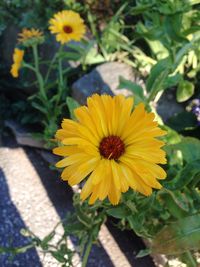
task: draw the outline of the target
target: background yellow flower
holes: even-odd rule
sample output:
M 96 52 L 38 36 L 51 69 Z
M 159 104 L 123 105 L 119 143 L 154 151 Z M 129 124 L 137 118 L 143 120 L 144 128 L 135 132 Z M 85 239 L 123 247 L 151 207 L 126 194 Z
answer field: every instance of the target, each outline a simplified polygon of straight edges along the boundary
M 158 164 L 166 164 L 165 153 L 161 148 L 165 143 L 155 138 L 165 134 L 165 132 L 158 127 L 158 123 L 154 119 L 154 114 L 145 112 L 144 103 L 138 104 L 132 113 L 133 102 L 133 98 L 126 98 L 121 95 L 113 97 L 106 95 L 94 95 L 87 100 L 87 106 L 83 106 L 75 110 L 77 121 L 73 121 L 68 119 L 64 119 L 61 129 L 57 131 L 56 138 L 64 145 L 54 149 L 54 153 L 66 157 L 55 165 L 64 169 L 61 176 L 64 181 L 65 180 L 72 186 L 81 182 L 85 177 L 89 176 L 81 192 L 81 199 L 84 200 L 90 195 L 89 203 L 92 204 L 98 199 L 103 201 L 107 196 L 112 204 L 118 204 L 122 192 L 126 192 L 130 187 L 146 196 L 152 194 L 152 188 L 160 189 L 162 186 L 156 179 L 163 179 L 167 176 L 165 172 Z
M 13 56 L 13 64 L 12 64 L 10 72 L 13 77 L 16 78 L 19 76 L 19 70 L 21 66 L 21 64 L 23 60 L 24 54 L 24 50 L 21 50 L 17 48 L 15 48 Z
M 24 28 L 21 33 L 18 34 L 19 37 L 18 40 L 21 44 L 22 43 L 27 41 L 33 38 L 39 38 L 43 36 L 43 33 L 37 29 L 31 28 L 33 29 L 28 29 Z
M 62 44 L 66 43 L 72 40 L 76 41 L 80 41 L 85 33 L 86 29 L 83 21 L 79 14 L 73 11 L 64 10 L 55 14 L 53 18 L 49 21 L 50 24 L 49 29 L 51 33 L 56 34 L 56 40 Z

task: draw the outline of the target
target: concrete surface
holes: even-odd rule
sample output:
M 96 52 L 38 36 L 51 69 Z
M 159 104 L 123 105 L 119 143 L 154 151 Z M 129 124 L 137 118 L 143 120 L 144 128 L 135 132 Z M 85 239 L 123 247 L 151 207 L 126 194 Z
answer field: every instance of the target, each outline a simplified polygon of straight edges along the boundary
M 59 174 L 49 169 L 47 163 L 41 158 L 39 154 L 32 149 L 19 147 L 12 139 L 7 139 L 10 141 L 4 141 L 0 148 L 0 181 L 1 185 L 0 202 L 0 246 L 10 246 L 8 245 L 20 246 L 26 244 L 27 240 L 19 234 L 20 229 L 27 227 L 41 237 L 43 237 L 49 233 L 61 218 L 64 218 L 65 214 L 72 209 L 72 191 L 66 184 L 59 179 Z M 128 267 L 132 266 L 143 267 L 149 267 L 154 266 L 150 258 L 148 257 L 136 260 L 134 254 L 136 254 L 141 247 L 134 243 L 128 236 L 124 237 L 123 233 L 119 230 L 114 229 L 112 225 L 103 225 L 99 236 L 100 246 L 94 246 L 92 250 L 88 267 Z M 45 256 L 39 251 L 32 249 L 25 253 L 16 256 L 13 260 L 9 261 L 9 255 L 4 255 L 0 254 L 0 267 L 55 267 L 62 266 L 49 256 Z M 76 267 L 80 266 L 80 258 L 77 256 L 74 263 Z M 59 228 L 57 235 L 62 234 L 62 228 Z M 72 247 L 73 242 L 69 240 Z M 119 243 L 119 236 L 122 236 Z

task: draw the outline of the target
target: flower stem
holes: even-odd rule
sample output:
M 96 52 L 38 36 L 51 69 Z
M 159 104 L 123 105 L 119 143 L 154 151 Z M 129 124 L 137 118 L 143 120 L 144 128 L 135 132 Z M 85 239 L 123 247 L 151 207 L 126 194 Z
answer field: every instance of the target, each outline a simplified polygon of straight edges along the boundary
M 63 79 L 62 66 L 62 57 L 59 56 L 59 63 L 58 61 L 59 65 L 59 76 L 60 86 L 63 87 L 64 83 Z M 63 48 L 63 47 L 61 45 L 60 50 L 61 53 Z
M 48 69 L 45 77 L 45 85 L 47 83 L 50 73 L 57 58 L 58 54 L 56 52 L 51 61 Z
M 43 78 L 40 72 L 39 65 L 39 58 L 38 54 L 37 45 L 34 45 L 32 46 L 34 58 L 35 67 L 35 71 L 38 82 L 39 88 L 40 93 L 44 100 L 48 100 L 45 91 Z
M 89 255 L 92 247 L 92 235 L 90 235 L 86 249 L 84 255 L 82 263 L 82 267 L 86 267 L 88 260 Z
M 197 263 L 195 259 L 192 255 L 190 251 L 185 252 L 182 256 L 182 259 L 184 263 L 187 263 L 185 264 L 189 267 L 196 267 L 198 266 Z
M 58 103 L 62 95 L 62 93 L 64 86 L 63 72 L 62 63 L 62 56 L 58 55 L 59 59 L 58 57 L 58 65 L 59 81 L 58 88 L 57 103 Z M 63 46 L 60 46 L 59 52 L 58 53 L 62 52 L 63 48 Z

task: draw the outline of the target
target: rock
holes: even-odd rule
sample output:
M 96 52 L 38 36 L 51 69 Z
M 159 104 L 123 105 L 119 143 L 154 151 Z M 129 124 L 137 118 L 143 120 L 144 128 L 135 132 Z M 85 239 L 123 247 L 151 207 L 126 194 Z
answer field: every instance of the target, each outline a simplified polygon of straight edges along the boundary
M 177 103 L 174 89 L 169 89 L 165 91 L 159 100 L 156 106 L 156 109 L 158 113 L 162 118 L 165 123 L 170 117 L 171 117 L 185 110 L 183 105 L 179 103 Z
M 14 135 L 18 144 L 32 147 L 43 148 L 45 147 L 45 142 L 38 140 L 34 138 L 32 133 L 28 130 L 17 123 L 15 121 L 11 120 L 6 120 L 5 123 L 5 127 L 6 125 L 9 129 L 10 128 Z
M 88 97 L 95 93 L 102 94 L 108 94 L 112 95 L 123 94 L 127 96 L 131 94 L 131 92 L 125 89 L 117 89 L 119 82 L 119 77 L 121 76 L 126 79 L 135 82 L 139 84 L 143 83 L 131 66 L 123 63 L 113 62 L 109 62 L 98 66 L 91 72 L 85 75 L 74 83 L 72 86 L 72 97 L 77 100 L 81 104 L 85 104 L 87 97 Z

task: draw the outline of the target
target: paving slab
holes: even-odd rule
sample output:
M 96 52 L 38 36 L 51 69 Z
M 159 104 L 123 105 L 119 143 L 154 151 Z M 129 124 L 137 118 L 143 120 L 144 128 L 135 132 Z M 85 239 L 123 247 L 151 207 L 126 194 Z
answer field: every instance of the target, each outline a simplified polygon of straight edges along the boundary
M 21 228 L 28 228 L 42 238 L 50 232 L 60 219 L 64 218 L 67 212 L 72 210 L 72 190 L 64 182 L 59 179 L 59 174 L 49 169 L 48 165 L 37 152 L 30 148 L 23 148 L 19 146 L 12 142 L 0 147 L 0 181 L 1 185 L 0 204 L 0 246 L 8 246 L 12 243 L 15 246 L 20 246 L 26 244 L 27 240 L 19 234 Z M 92 250 L 89 262 L 87 267 L 126 267 L 135 266 L 140 267 L 153 266 L 151 260 L 146 261 L 136 260 L 132 254 L 132 259 L 126 257 L 126 253 L 121 249 L 121 245 L 126 248 L 126 244 L 118 244 L 106 225 L 103 225 L 100 232 L 99 239 L 99 246 L 94 246 Z M 56 267 L 61 265 L 55 261 L 52 257 L 43 255 L 40 251 L 33 249 L 25 253 L 15 257 L 13 261 L 9 261 L 9 255 L 0 255 L 0 266 L 5 267 L 13 267 L 17 266 L 22 267 Z M 75 257 L 75 267 L 81 266 L 80 257 Z M 57 233 L 58 237 L 63 232 L 60 226 Z M 73 240 L 69 240 L 71 246 L 73 246 Z M 133 253 L 128 246 L 129 254 Z

